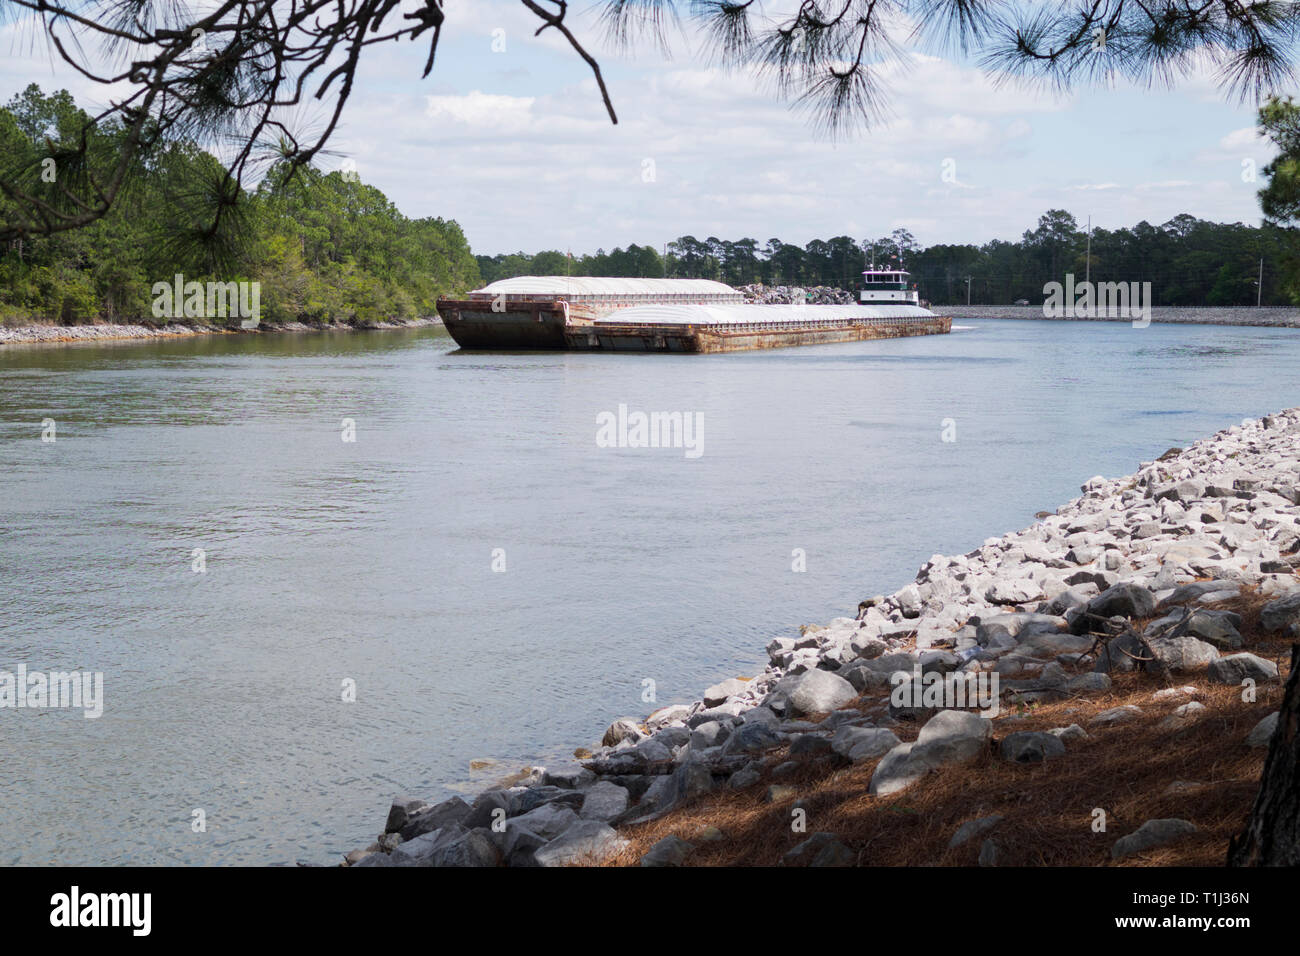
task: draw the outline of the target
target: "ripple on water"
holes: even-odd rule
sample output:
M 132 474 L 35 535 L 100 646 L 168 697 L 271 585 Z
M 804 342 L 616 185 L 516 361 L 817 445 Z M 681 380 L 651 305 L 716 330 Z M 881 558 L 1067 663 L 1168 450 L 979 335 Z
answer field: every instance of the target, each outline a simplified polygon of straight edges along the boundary
M 0 663 L 103 671 L 106 713 L 99 721 L 47 711 L 0 722 L 0 746 L 41 754 L 41 772 L 6 790 L 0 839 L 5 863 L 317 863 L 372 841 L 395 792 L 431 797 L 477 791 L 491 773 L 470 770 L 470 760 L 489 757 L 508 772 L 528 762 L 568 761 L 575 746 L 592 746 L 610 719 L 693 698 L 719 678 L 761 670 L 767 639 L 853 610 L 864 595 L 898 589 L 932 553 L 961 553 L 1071 498 L 1088 475 L 1130 473 L 1139 462 L 1251 416 L 1298 404 L 1294 379 L 1300 341 L 1269 330 L 1150 326 L 1138 351 L 1126 324 L 980 321 L 979 329 L 942 339 L 883 341 L 729 356 L 495 355 L 456 352 L 443 332 L 167 342 L 0 353 L 0 572 L 7 584 L 0 613 Z M 705 416 L 704 456 L 595 446 L 595 414 L 624 404 L 648 410 L 692 410 Z M 58 443 L 37 440 L 46 414 L 60 419 Z M 1199 408 L 1187 408 L 1187 369 L 1195 369 Z M 190 831 L 192 810 L 207 810 L 208 833 Z M 341 441 L 341 419 L 355 420 L 357 441 Z M 805 551 L 807 572 L 791 572 L 793 549 Z M 206 572 L 192 571 L 193 549 L 206 551 Z M 952 418 L 957 441 L 942 442 L 942 421 Z M 494 548 L 505 554 L 506 572 L 492 571 Z

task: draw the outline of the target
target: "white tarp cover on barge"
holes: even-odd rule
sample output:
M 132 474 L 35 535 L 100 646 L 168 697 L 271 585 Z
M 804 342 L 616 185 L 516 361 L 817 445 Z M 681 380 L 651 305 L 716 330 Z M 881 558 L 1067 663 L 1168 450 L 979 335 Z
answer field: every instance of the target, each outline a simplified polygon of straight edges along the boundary
M 743 294 L 729 286 L 713 280 L 607 277 L 531 276 L 522 276 L 496 281 L 470 293 L 475 296 L 553 296 L 572 300 L 637 298 L 709 300 L 721 302 L 743 302 Z
M 594 324 L 678 325 L 717 326 L 763 324 L 794 324 L 820 322 L 928 320 L 936 317 L 929 309 L 904 304 L 860 305 L 801 305 L 729 303 L 714 305 L 655 305 L 633 306 L 596 320 Z

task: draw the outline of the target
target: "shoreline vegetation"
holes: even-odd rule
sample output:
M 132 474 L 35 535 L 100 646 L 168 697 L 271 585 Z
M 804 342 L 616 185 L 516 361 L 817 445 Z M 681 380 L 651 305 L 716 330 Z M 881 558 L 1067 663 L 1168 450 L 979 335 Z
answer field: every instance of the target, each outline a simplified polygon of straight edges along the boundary
M 992 538 L 964 556 L 932 555 L 909 586 L 861 602 L 857 618 L 843 617 L 771 640 L 762 674 L 724 679 L 695 700 L 612 721 L 597 745 L 577 749 L 570 765 L 526 768 L 467 801 L 457 796 L 436 804 L 398 795 L 376 842 L 345 855 L 345 866 L 808 865 L 1225 865 L 1230 840 L 1243 830 L 1258 792 L 1300 622 L 1300 408 L 1244 422 L 1144 463 L 1131 476 L 1087 479 L 1079 496 L 1025 529 Z M 995 688 L 995 703 L 943 699 L 943 689 L 965 681 Z
M 215 157 L 193 142 L 165 140 L 134 159 L 121 191 L 104 217 L 82 228 L 0 242 L 0 331 L 46 324 L 83 328 L 94 323 L 164 328 L 183 315 L 185 326 L 238 328 L 243 320 L 255 318 L 268 327 L 362 325 L 435 316 L 437 297 L 480 286 L 479 270 L 458 222 L 435 217 L 409 218 L 355 170 L 325 173 L 312 167 L 294 169 L 286 159 L 274 160 L 254 188 L 243 189 Z M 87 132 L 90 170 L 42 163 L 51 143 L 79 143 L 90 118 L 65 90 L 47 95 L 34 83 L 0 107 L 0 176 L 20 177 L 32 190 L 57 190 L 118 163 L 127 131 L 117 122 L 96 124 Z M 243 291 L 256 289 L 256 315 L 229 316 L 224 297 L 218 306 L 211 289 L 233 285 Z M 158 289 L 186 289 L 184 306 Z M 190 288 L 207 287 L 207 300 L 190 302 Z M 0 195 L 0 223 L 12 210 L 10 200 Z M 48 167 L 52 182 L 40 179 Z

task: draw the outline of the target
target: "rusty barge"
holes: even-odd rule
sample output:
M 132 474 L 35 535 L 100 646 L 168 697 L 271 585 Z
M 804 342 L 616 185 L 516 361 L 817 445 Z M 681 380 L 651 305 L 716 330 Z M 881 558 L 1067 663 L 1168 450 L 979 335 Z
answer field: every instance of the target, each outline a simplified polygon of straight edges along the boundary
M 741 293 L 724 284 L 708 280 L 575 277 L 521 277 L 494 282 L 462 299 L 440 298 L 437 308 L 447 330 L 461 348 L 480 350 L 586 350 L 706 353 L 832 343 L 950 332 L 951 320 L 909 302 L 835 305 L 779 305 L 747 303 Z

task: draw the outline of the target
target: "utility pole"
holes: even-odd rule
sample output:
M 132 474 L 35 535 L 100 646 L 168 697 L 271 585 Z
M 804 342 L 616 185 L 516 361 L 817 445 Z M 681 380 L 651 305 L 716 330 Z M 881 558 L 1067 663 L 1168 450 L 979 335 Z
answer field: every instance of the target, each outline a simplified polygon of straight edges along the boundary
M 1088 220 L 1087 235 L 1087 245 L 1085 273 L 1085 282 L 1090 284 L 1090 258 L 1091 236 L 1091 218 L 1089 214 Z
M 967 275 L 966 279 L 967 289 L 967 305 L 970 306 L 971 302 L 971 290 L 972 276 Z
M 1261 256 L 1259 266 L 1259 274 L 1257 282 L 1257 308 L 1260 307 L 1262 300 L 1262 290 L 1263 258 Z

